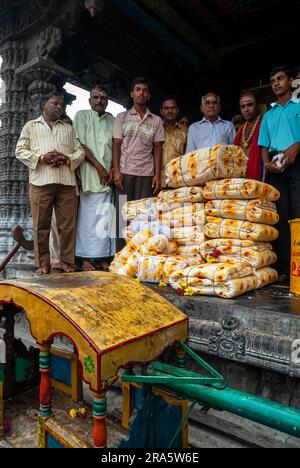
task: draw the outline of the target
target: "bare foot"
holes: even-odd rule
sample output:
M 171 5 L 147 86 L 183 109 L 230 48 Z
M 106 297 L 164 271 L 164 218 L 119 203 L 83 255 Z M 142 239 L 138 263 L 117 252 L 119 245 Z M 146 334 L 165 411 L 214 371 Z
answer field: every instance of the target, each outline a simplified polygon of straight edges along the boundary
M 107 272 L 109 271 L 110 263 L 108 262 L 102 262 L 102 271 Z
M 82 264 L 82 267 L 83 271 L 96 271 L 96 269 L 92 264 L 90 261 L 86 260 L 84 260 Z
M 110 263 L 106 261 L 100 261 L 102 262 L 95 263 L 95 265 L 96 269 L 102 271 L 107 272 L 109 271 Z
M 45 266 L 40 268 L 36 271 L 36 275 L 38 276 L 41 276 L 46 275 L 50 273 L 50 268 L 49 266 Z
M 60 271 L 62 270 L 62 263 L 60 262 L 58 263 L 51 264 L 51 267 L 53 270 Z
M 65 273 L 71 273 L 75 272 L 75 268 L 73 267 L 69 264 L 62 262 L 61 263 L 61 271 Z

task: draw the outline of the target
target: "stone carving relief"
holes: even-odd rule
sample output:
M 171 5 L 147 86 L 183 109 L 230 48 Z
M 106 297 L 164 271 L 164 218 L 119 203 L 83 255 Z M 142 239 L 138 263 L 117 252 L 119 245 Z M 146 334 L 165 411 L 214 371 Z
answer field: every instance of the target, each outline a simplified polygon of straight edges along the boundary
M 49 26 L 40 32 L 38 39 L 36 43 L 34 55 L 36 57 L 42 57 L 47 58 L 52 55 L 55 55 L 59 48 L 61 44 L 62 40 L 62 30 L 55 26 Z
M 209 352 L 220 356 L 229 359 L 235 359 L 240 360 L 244 358 L 245 354 L 245 341 L 244 330 L 242 325 L 239 320 L 233 317 L 225 317 L 220 325 L 213 326 L 209 341 Z
M 272 335 L 245 328 L 239 319 L 230 316 L 224 318 L 221 323 L 204 320 L 190 319 L 190 333 L 189 344 L 194 350 L 218 356 L 222 358 L 252 365 L 272 370 L 292 376 L 300 377 L 300 366 L 295 366 L 292 361 L 291 357 L 293 344 L 294 340 L 289 337 Z
M 15 147 L 20 134 L 21 129 L 27 119 L 28 105 L 28 96 L 25 82 L 21 77 L 15 75 L 15 69 L 23 63 L 26 59 L 26 52 L 22 43 L 14 41 L 7 41 L 0 50 L 3 60 L 1 68 L 1 77 L 4 81 L 5 86 L 3 92 L 4 99 L 0 109 L 0 117 L 2 124 L 0 131 L 0 242 L 0 259 L 9 251 L 13 244 L 13 241 L 10 235 L 10 231 L 13 224 L 20 223 L 26 229 L 30 228 L 31 223 L 28 196 L 28 170 L 15 159 Z M 20 251 L 20 259 L 24 255 Z
M 17 11 L 16 28 L 16 34 L 23 32 L 28 28 L 39 22 L 42 18 L 46 18 L 48 13 L 54 6 L 56 0 L 30 0 L 32 1 L 27 1 L 20 5 Z

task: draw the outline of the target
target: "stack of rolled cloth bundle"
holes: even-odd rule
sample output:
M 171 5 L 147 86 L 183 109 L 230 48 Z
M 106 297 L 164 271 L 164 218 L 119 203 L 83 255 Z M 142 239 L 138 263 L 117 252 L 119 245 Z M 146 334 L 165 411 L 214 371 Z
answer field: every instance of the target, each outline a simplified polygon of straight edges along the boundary
M 277 224 L 279 220 L 275 204 L 266 200 L 255 199 L 251 200 L 214 200 L 207 203 L 205 207 L 205 211 L 208 216 L 227 218 L 232 219 L 243 220 L 255 223 L 259 223 L 271 225 Z
M 111 272 L 134 278 L 135 277 L 142 281 L 163 282 L 168 283 L 169 275 L 174 272 L 187 266 L 204 263 L 198 247 L 204 240 L 205 208 L 202 187 L 188 187 L 176 190 L 166 190 L 161 192 L 158 197 L 126 203 L 123 209 L 123 218 L 130 223 L 125 233 L 127 246 L 117 254 L 110 268 Z M 180 248 L 186 248 L 186 255 L 179 254 Z
M 174 241 L 170 241 L 168 237 L 164 234 L 158 234 L 153 236 L 151 230 L 146 230 L 135 234 L 131 240 L 127 244 L 122 251 L 117 254 L 116 255 L 110 267 L 110 272 L 133 278 L 137 277 L 137 271 L 138 261 L 141 256 L 162 254 L 171 255 L 176 253 L 177 249 L 177 245 Z
M 181 204 L 190 203 L 195 203 L 204 202 L 203 191 L 203 187 L 198 187 L 186 187 L 180 188 L 176 190 L 167 190 L 161 191 L 158 197 L 161 201 L 171 206 L 175 201 Z
M 200 265 L 189 267 L 183 270 L 174 272 L 170 277 L 170 285 L 182 295 L 192 295 L 196 294 L 217 296 L 230 299 L 241 295 L 249 291 L 260 288 L 275 281 L 277 277 L 276 271 L 271 268 L 263 268 L 257 271 L 247 262 L 241 262 L 237 263 L 220 263 Z
M 240 147 L 223 145 L 217 145 L 213 147 L 201 149 L 194 151 L 182 157 L 173 160 L 166 166 L 167 186 L 177 188 L 189 186 L 204 186 L 207 181 L 222 179 L 229 177 L 242 177 L 246 174 L 247 158 L 244 152 Z
M 135 219 L 146 220 L 150 219 L 154 219 L 157 215 L 157 209 L 156 207 L 158 200 L 157 198 L 148 198 L 125 203 L 122 209 L 122 213 L 124 220 L 131 221 Z
M 276 240 L 278 236 L 278 231 L 274 227 L 264 224 L 252 223 L 245 221 L 241 221 L 233 219 L 222 219 L 222 218 L 207 216 L 207 223 L 204 229 L 205 235 L 210 238 L 223 238 L 247 240 L 253 240 L 259 242 L 271 242 Z
M 246 241 L 238 239 L 221 239 L 215 239 L 205 242 L 201 245 L 199 250 L 204 259 L 209 263 L 220 263 L 243 262 L 248 261 L 253 267 L 257 269 L 274 264 L 276 262 L 277 258 L 276 254 L 272 251 L 272 244 L 265 242 Z
M 215 240 L 210 240 L 202 244 L 200 251 L 203 256 L 209 263 L 222 262 L 231 263 L 247 261 L 260 275 L 260 269 L 267 267 L 276 263 L 277 258 L 270 243 L 276 240 L 278 236 L 278 232 L 274 225 L 278 223 L 279 219 L 274 202 L 278 200 L 280 196 L 279 192 L 272 186 L 257 181 L 245 179 L 228 179 L 208 182 L 204 190 L 205 198 L 212 200 L 207 202 L 205 208 L 207 219 L 207 223 L 204 228 L 204 232 L 207 237 Z M 277 273 L 272 269 L 272 274 L 268 276 L 268 281 L 276 281 Z
M 262 199 L 273 202 L 279 200 L 280 196 L 279 191 L 270 185 L 250 179 L 232 178 L 234 179 L 228 179 L 217 181 L 211 181 L 206 183 L 203 194 L 205 199 L 212 200 L 236 199 L 241 200 Z
M 257 181 L 240 178 L 245 175 L 247 159 L 242 149 L 234 146 L 218 145 L 216 147 L 200 150 L 171 161 L 166 170 L 168 185 L 177 189 L 161 191 L 158 197 L 126 203 L 123 212 L 124 219 L 131 223 L 126 231 L 127 246 L 116 256 L 111 268 L 113 272 L 148 282 L 170 284 L 181 294 L 188 295 L 199 294 L 215 295 L 226 298 L 233 298 L 251 290 L 259 288 L 276 281 L 278 277 L 277 272 L 270 267 L 278 260 L 270 245 L 278 236 L 278 232 L 274 226 L 279 221 L 275 203 L 280 197 L 279 192 L 271 186 Z
M 171 275 L 179 271 L 181 271 L 187 267 L 193 265 L 198 265 L 204 262 L 200 256 L 190 257 L 190 258 L 178 256 L 152 255 L 147 256 L 140 256 L 138 261 L 137 276 L 141 281 L 146 282 L 159 283 L 164 282 L 162 283 L 168 284 Z
M 155 234 L 166 234 L 178 244 L 179 254 L 182 255 L 180 249 L 186 247 L 185 251 L 187 257 L 194 257 L 195 253 L 199 255 L 199 249 L 194 252 L 194 247 L 199 245 L 204 242 L 204 226 L 206 222 L 205 208 L 202 187 L 186 187 L 175 190 L 167 190 L 163 191 L 159 194 L 157 199 L 151 198 L 148 202 L 144 200 L 125 204 L 123 214 L 126 221 L 130 221 L 130 225 L 124 232 L 126 240 L 129 240 L 138 232 L 150 229 Z M 149 216 L 146 220 L 147 206 L 149 207 Z

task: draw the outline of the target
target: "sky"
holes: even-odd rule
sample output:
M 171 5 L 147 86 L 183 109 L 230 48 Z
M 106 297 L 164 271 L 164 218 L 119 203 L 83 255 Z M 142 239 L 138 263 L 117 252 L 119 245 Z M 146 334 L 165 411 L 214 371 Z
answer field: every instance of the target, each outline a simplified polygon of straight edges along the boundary
M 69 106 L 67 106 L 67 113 L 70 118 L 73 119 L 77 111 L 82 110 L 90 109 L 89 102 L 88 103 L 89 97 L 89 92 L 81 89 L 80 88 L 69 83 L 67 83 L 64 88 L 70 93 L 76 95 L 77 99 Z M 115 116 L 122 112 L 126 110 L 121 105 L 117 104 L 110 100 L 107 108 L 107 112 L 109 112 Z

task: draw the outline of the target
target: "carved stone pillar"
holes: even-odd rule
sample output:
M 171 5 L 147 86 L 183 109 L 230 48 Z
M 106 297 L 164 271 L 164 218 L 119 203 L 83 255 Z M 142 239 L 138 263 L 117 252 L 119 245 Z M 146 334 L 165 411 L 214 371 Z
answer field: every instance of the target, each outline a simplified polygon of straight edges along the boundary
M 66 82 L 68 77 L 72 76 L 71 72 L 56 64 L 53 59 L 42 56 L 43 57 L 36 57 L 16 69 L 16 76 L 21 76 L 27 84 L 27 88 L 30 99 L 30 105 L 29 120 L 37 118 L 41 113 L 40 102 L 42 95 L 47 94 L 53 91 L 63 91 L 63 87 Z M 68 104 L 72 102 L 75 98 L 75 96 L 67 94 L 64 90 L 65 97 L 67 97 L 66 102 Z
M 0 74 L 2 80 L 0 116 L 1 123 L 0 132 L 0 258 L 3 258 L 8 251 L 13 247 L 14 242 L 11 237 L 10 233 L 11 229 L 14 224 L 19 224 L 27 230 L 27 235 L 31 226 L 30 209 L 28 197 L 28 172 L 27 168 L 16 160 L 15 155 L 15 149 L 22 127 L 26 123 L 28 114 L 28 96 L 26 84 L 22 78 L 15 75 L 15 71 L 26 59 L 26 53 L 22 42 L 8 41 L 0 47 L 0 55 L 3 59 Z M 14 260 L 24 262 L 28 261 L 28 254 L 21 249 Z

